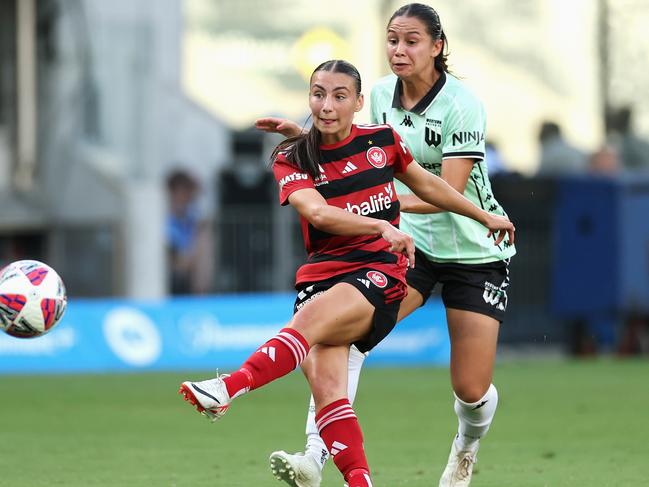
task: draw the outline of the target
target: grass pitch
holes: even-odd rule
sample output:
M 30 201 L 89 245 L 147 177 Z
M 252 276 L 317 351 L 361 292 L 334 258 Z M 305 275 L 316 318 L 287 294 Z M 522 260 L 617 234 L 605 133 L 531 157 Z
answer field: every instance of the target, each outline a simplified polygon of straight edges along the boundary
M 266 459 L 273 449 L 301 450 L 308 388 L 298 372 L 235 402 L 227 417 L 214 425 L 203 419 L 176 393 L 181 380 L 206 378 L 210 373 L 139 374 L 135 375 L 0 376 L 0 486 L 193 487 L 280 487 L 285 485 L 271 478 Z M 500 404 L 493 427 L 482 446 L 471 487 L 607 487 L 649 484 L 646 476 L 649 390 L 649 361 L 589 361 L 581 362 L 525 362 L 498 365 L 495 380 L 500 393 Z M 376 487 L 436 487 L 456 428 L 447 369 L 367 369 L 363 372 L 356 408 L 365 434 L 366 448 Z M 322 487 L 342 487 L 342 479 L 332 464 L 327 466 Z

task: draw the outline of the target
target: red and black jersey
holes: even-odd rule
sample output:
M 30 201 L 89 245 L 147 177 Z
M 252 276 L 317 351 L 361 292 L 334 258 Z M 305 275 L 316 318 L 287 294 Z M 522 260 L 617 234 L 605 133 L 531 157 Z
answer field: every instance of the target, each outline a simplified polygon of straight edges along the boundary
M 387 221 L 397 227 L 399 223 L 399 202 L 393 183 L 394 172 L 403 173 L 413 158 L 396 132 L 389 125 L 353 125 L 350 135 L 339 143 L 321 146 L 321 157 L 320 174 L 315 180 L 286 159 L 285 154 L 279 154 L 274 162 L 273 169 L 279 185 L 281 205 L 286 205 L 290 194 L 298 190 L 310 188 L 316 189 L 326 200 L 328 204 L 361 215 Z M 389 251 L 389 243 L 379 235 L 366 235 L 351 237 L 330 234 L 315 228 L 305 218 L 300 217 L 303 236 L 308 255 L 307 262 L 299 268 L 296 277 L 296 284 L 321 281 L 337 275 L 368 267 L 378 270 L 404 282 L 407 260 L 402 254 Z

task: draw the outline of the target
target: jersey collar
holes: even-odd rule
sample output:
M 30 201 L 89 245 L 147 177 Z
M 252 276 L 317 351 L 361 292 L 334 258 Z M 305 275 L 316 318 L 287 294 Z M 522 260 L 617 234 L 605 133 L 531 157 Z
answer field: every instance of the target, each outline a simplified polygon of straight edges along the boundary
M 446 83 L 446 73 L 442 71 L 439 78 L 424 97 L 410 110 L 405 110 L 401 104 L 400 98 L 403 89 L 401 80 L 397 78 L 392 104 L 392 108 L 399 109 L 416 113 L 423 116 L 426 110 Z

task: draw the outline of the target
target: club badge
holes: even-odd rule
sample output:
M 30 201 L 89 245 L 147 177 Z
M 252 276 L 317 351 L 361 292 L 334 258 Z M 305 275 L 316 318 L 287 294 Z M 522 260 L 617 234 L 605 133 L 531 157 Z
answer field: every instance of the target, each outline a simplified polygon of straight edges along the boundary
M 369 163 L 376 168 L 380 169 L 386 166 L 388 158 L 386 152 L 380 147 L 375 146 L 368 149 L 366 153 L 366 156 Z
M 368 279 L 379 288 L 384 288 L 388 285 L 388 280 L 386 276 L 382 273 L 377 271 L 371 271 L 366 274 Z

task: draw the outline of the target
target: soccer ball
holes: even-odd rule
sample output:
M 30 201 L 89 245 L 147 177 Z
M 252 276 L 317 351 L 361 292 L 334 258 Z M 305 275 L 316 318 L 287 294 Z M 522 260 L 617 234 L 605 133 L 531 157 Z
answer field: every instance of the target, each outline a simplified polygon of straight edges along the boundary
M 32 260 L 23 260 L 12 263 L 0 270 L 0 329 L 15 337 L 22 338 L 31 338 L 40 336 L 50 331 L 63 315 L 67 305 L 67 296 L 63 282 L 56 272 L 50 267 L 38 261 Z

